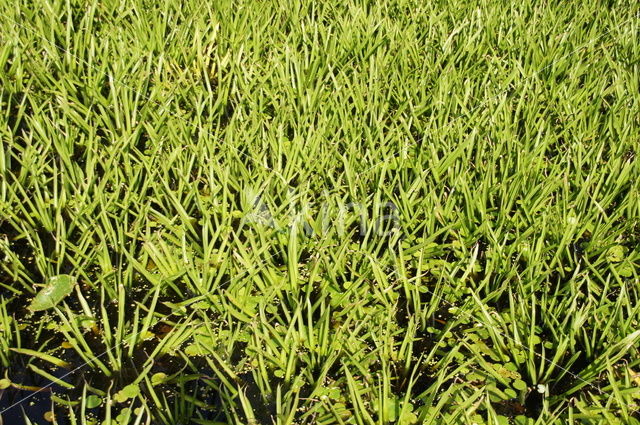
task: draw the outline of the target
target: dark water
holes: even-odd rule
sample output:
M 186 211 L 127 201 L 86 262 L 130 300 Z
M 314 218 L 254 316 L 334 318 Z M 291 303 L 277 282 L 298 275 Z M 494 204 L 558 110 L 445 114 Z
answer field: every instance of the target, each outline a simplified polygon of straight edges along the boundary
M 38 392 L 17 389 L 13 387 L 8 388 L 0 391 L 0 409 L 3 425 L 18 425 L 25 424 L 25 415 L 33 424 L 44 425 L 51 424 L 45 420 L 44 416 L 47 411 L 55 410 L 57 423 L 61 425 L 66 425 L 70 423 L 66 418 L 67 414 L 65 406 L 53 405 L 51 398 L 52 391 L 60 394 L 59 390 L 63 390 L 58 386 L 53 386 Z M 24 380 L 21 384 L 37 386 L 40 385 L 47 385 L 48 381 L 44 379 L 36 379 L 32 373 L 24 373 L 24 376 L 31 375 L 29 378 Z

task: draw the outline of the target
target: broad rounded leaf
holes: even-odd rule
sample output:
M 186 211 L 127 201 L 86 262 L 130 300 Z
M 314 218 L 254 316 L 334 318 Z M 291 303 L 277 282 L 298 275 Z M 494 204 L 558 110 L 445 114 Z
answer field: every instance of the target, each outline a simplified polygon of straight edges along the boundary
M 136 384 L 130 384 L 123 388 L 123 391 L 122 389 L 123 394 L 129 398 L 133 398 L 140 394 L 140 390 L 138 385 Z
M 55 306 L 71 293 L 76 283 L 75 278 L 69 275 L 58 275 L 50 278 L 46 286 L 37 294 L 28 308 L 32 311 L 39 311 L 49 309 Z
M 626 247 L 619 245 L 617 245 L 612 247 L 607 251 L 607 255 L 606 257 L 609 262 L 615 263 L 622 262 L 624 259 L 627 251 Z
M 154 386 L 158 385 L 162 383 L 167 379 L 167 375 L 165 373 L 159 372 L 160 373 L 155 373 L 151 378 L 152 385 Z
M 518 390 L 522 391 L 527 389 L 527 384 L 523 381 L 518 379 L 513 382 L 513 387 Z
M 116 402 L 121 403 L 129 399 L 134 398 L 140 394 L 140 390 L 137 384 L 131 384 L 126 386 L 117 393 L 115 394 L 114 399 Z
M 102 402 L 102 398 L 96 395 L 91 395 L 87 397 L 86 402 L 86 406 L 88 409 L 92 409 L 98 407 Z

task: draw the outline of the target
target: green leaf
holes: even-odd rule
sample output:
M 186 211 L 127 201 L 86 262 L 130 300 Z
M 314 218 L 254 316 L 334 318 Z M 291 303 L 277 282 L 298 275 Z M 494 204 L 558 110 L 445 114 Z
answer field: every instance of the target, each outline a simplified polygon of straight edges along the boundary
M 165 373 L 159 372 L 161 373 L 155 373 L 151 378 L 152 385 L 154 386 L 158 385 L 162 383 L 166 380 L 167 376 Z
M 398 422 L 399 425 L 412 425 L 418 423 L 418 419 L 417 415 L 413 411 L 413 407 L 411 403 L 402 404 L 403 406 Z
M 497 423 L 500 425 L 509 425 L 510 423 L 509 419 L 507 417 L 500 415 L 498 415 L 497 418 Z
M 625 261 L 618 265 L 616 269 L 619 275 L 623 277 L 632 277 L 634 272 L 634 267 L 633 265 L 630 261 L 626 260 Z
M 5 378 L 6 379 L 0 379 L 0 390 L 3 390 L 11 386 L 11 382 L 10 380 Z
M 617 245 L 612 247 L 607 251 L 607 255 L 606 257 L 609 262 L 616 263 L 623 261 L 625 257 L 626 253 L 626 247 L 625 247 L 621 245 Z
M 21 354 L 38 358 L 62 368 L 70 368 L 71 364 L 56 357 L 43 352 L 38 351 L 29 349 L 15 348 L 10 348 L 11 351 Z
M 58 275 L 50 278 L 48 283 L 35 297 L 28 308 L 32 311 L 39 311 L 49 309 L 55 306 L 71 293 L 76 283 L 76 279 L 69 275 Z
M 393 398 L 394 399 L 387 399 L 385 404 L 385 408 L 384 417 L 386 421 L 395 422 L 396 420 L 396 414 L 400 409 L 401 401 L 397 399 Z
M 86 402 L 86 406 L 88 409 L 92 409 L 98 407 L 102 402 L 102 398 L 96 395 L 91 395 L 87 397 Z
M 513 387 L 518 390 L 522 391 L 527 389 L 527 384 L 523 381 L 519 379 L 516 379 L 513 383 Z
M 535 422 L 535 420 L 531 418 L 529 418 L 523 415 L 519 415 L 515 417 L 515 424 L 518 425 L 533 425 Z
M 184 349 L 184 354 L 188 356 L 188 357 L 203 356 L 207 354 L 206 350 L 202 349 L 199 345 L 195 344 L 191 344 Z
M 125 425 L 129 423 L 131 417 L 131 413 L 132 413 L 130 408 L 126 407 L 121 410 L 119 414 L 116 418 L 116 422 L 120 425 Z
M 132 398 L 135 397 L 140 394 L 140 390 L 137 384 L 130 384 L 123 388 L 123 392 L 128 398 Z
M 137 384 L 131 384 L 126 386 L 121 390 L 113 397 L 116 402 L 123 402 L 129 399 L 134 398 L 140 394 L 140 390 Z

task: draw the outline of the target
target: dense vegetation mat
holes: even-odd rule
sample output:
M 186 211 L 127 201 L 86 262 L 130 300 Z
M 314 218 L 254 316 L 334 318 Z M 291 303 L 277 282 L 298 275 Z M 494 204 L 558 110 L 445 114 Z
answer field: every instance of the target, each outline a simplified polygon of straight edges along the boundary
M 633 1 L 330 1 L 4 0 L 0 4 L 0 410 L 4 423 L 115 424 L 636 424 L 640 423 L 640 200 L 640 7 Z

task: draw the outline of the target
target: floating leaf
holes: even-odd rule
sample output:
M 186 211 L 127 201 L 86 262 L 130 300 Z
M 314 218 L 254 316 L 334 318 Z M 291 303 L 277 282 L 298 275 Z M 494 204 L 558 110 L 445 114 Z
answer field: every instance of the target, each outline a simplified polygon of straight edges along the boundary
M 386 421 L 395 422 L 397 417 L 397 412 L 399 412 L 401 404 L 401 400 L 393 398 L 394 399 L 387 399 L 385 405 L 385 411 L 383 414 Z
M 125 425 L 129 423 L 131 416 L 132 412 L 130 408 L 126 407 L 121 410 L 119 414 L 116 418 L 116 423 L 120 425 Z
M 625 257 L 626 251 L 626 247 L 625 247 L 621 245 L 617 245 L 612 247 L 607 251 L 607 255 L 606 257 L 609 262 L 616 263 L 623 261 Z
M 515 398 L 517 397 L 517 393 L 512 389 L 510 388 L 506 388 L 504 391 L 505 394 L 511 398 Z
M 184 349 L 184 354 L 190 357 L 201 356 L 203 356 L 207 354 L 206 350 L 202 349 L 199 345 L 195 344 L 191 344 Z
M 91 395 L 87 397 L 86 402 L 86 406 L 88 409 L 92 409 L 98 407 L 102 402 L 102 398 L 96 395 Z
M 39 311 L 49 309 L 55 306 L 71 293 L 76 283 L 75 278 L 69 275 L 58 275 L 50 278 L 48 284 L 37 294 L 28 308 L 32 311 Z
M 521 376 L 518 372 L 513 370 L 513 367 L 508 368 L 504 366 L 500 365 L 493 365 L 492 367 L 498 375 L 505 379 L 519 379 Z
M 166 380 L 167 376 L 165 373 L 159 372 L 160 373 L 155 373 L 151 378 L 152 385 L 154 386 L 158 385 L 162 383 Z
M 389 422 L 401 425 L 411 425 L 417 423 L 418 418 L 413 412 L 413 405 L 410 403 L 405 403 L 400 399 L 394 398 L 386 399 L 385 408 L 385 412 L 383 412 L 384 419 Z
M 418 419 L 417 415 L 412 411 L 414 410 L 408 410 L 407 407 L 411 408 L 412 408 L 411 404 L 409 404 L 402 410 L 398 423 L 400 425 L 412 425 L 418 423 Z
M 523 415 L 519 415 L 515 417 L 515 424 L 518 425 L 533 425 L 535 422 L 535 420 L 531 418 L 527 417 Z
M 130 384 L 123 388 L 123 392 L 128 398 L 132 398 L 140 394 L 140 390 L 137 384 Z
M 509 419 L 507 417 L 500 415 L 498 415 L 496 419 L 497 419 L 497 424 L 502 425 L 509 425 L 510 423 Z
M 131 384 L 126 386 L 121 390 L 113 397 L 116 402 L 123 402 L 129 399 L 134 398 L 140 394 L 140 390 L 137 384 Z
M 633 265 L 630 261 L 626 260 L 616 267 L 618 274 L 623 277 L 632 277 L 634 272 L 634 267 Z
M 527 389 L 527 384 L 523 381 L 519 379 L 516 379 L 513 383 L 513 387 L 518 390 L 520 390 L 522 391 Z
M 211 303 L 207 301 L 201 301 L 194 303 L 191 307 L 195 310 L 200 309 L 205 310 L 209 309 L 213 307 Z

